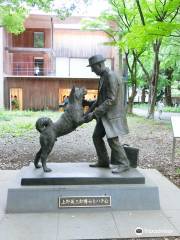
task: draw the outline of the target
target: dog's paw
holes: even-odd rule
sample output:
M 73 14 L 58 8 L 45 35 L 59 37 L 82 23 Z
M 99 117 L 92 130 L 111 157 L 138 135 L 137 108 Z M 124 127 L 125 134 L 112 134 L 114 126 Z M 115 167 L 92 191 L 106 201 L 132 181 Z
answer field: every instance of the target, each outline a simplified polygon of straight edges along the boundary
M 38 164 L 34 166 L 36 167 L 34 168 L 38 168 L 36 169 L 43 167 L 39 164 Z

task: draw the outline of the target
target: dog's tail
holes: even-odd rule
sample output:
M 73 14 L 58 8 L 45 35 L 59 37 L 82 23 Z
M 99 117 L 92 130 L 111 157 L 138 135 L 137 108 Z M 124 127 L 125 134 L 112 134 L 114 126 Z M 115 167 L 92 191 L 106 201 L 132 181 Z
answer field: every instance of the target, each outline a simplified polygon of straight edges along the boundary
M 49 126 L 53 124 L 52 120 L 50 118 L 44 117 L 39 118 L 36 122 L 36 126 L 35 124 L 37 131 L 39 131 L 40 133 Z

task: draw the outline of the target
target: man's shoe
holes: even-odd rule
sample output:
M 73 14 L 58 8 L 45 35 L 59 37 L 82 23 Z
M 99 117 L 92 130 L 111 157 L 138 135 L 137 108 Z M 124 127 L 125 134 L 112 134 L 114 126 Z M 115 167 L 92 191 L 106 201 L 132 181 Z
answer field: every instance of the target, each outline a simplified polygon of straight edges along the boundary
M 129 168 L 128 166 L 121 166 L 121 165 L 117 167 L 112 170 L 112 173 L 116 174 L 124 172 L 130 169 Z
M 98 163 L 96 163 L 88 165 L 91 167 L 96 167 L 99 168 L 97 167 L 102 168 L 109 168 L 109 165 L 102 165 Z

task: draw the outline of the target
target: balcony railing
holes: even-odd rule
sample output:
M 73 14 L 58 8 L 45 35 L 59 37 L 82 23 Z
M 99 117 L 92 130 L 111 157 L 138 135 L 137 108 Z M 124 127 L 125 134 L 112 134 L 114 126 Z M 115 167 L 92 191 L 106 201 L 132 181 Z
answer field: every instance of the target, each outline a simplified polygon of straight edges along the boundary
M 44 61 L 34 62 L 23 62 L 17 61 L 11 62 L 9 71 L 7 70 L 6 74 L 8 75 L 23 76 L 51 76 L 67 78 L 80 78 L 93 79 L 98 77 L 93 73 L 92 73 L 90 68 L 86 68 L 87 63 L 86 60 L 82 61 L 77 59 L 73 61 L 68 61 L 67 63 L 62 61 L 57 61 L 57 58 L 56 61 L 56 66 L 53 65 L 51 61 L 47 61 L 45 58 Z M 37 60 L 36 58 L 35 61 Z
M 45 67 L 41 66 L 38 67 L 34 65 L 34 62 L 13 62 L 12 65 L 12 74 L 18 76 L 48 76 L 55 75 L 55 74 L 52 70 L 50 64 L 45 63 L 44 66 Z

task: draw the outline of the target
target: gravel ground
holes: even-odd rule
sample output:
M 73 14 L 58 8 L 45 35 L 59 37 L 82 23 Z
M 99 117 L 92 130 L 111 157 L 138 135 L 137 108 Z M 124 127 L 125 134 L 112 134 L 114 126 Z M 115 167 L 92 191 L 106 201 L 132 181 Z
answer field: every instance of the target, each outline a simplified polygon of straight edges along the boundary
M 180 174 L 173 174 L 171 170 L 172 168 L 171 160 L 172 148 L 172 129 L 167 123 L 161 122 L 155 122 L 135 117 L 136 118 L 130 117 L 128 120 L 129 123 L 130 133 L 121 138 L 120 139 L 121 143 L 125 143 L 140 149 L 139 166 L 143 168 L 156 168 L 177 185 L 180 186 Z M 92 136 L 95 124 L 95 121 L 80 127 L 75 131 L 58 139 L 51 154 L 50 155 L 48 161 L 51 162 L 85 162 L 96 161 L 96 155 L 92 140 Z M 0 169 L 19 169 L 33 161 L 35 154 L 39 148 L 39 133 L 34 130 L 21 137 L 14 137 L 6 135 L 6 136 L 0 139 Z M 177 141 L 175 165 L 176 167 L 180 167 L 180 150 L 178 147 L 179 142 Z M 107 147 L 109 151 L 108 145 Z
M 125 143 L 140 149 L 139 166 L 143 168 L 156 168 L 166 176 L 180 188 L 180 174 L 175 174 L 171 171 L 172 167 L 171 161 L 172 145 L 172 130 L 169 124 L 162 122 L 155 122 L 136 117 L 130 117 L 128 120 L 129 123 L 130 133 L 120 139 L 121 143 Z M 96 161 L 96 155 L 92 140 L 92 136 L 95 125 L 95 121 L 80 127 L 75 131 L 68 135 L 59 138 L 55 145 L 53 150 L 49 157 L 49 162 L 87 162 Z M 39 148 L 39 133 L 34 130 L 21 137 L 14 137 L 7 135 L 0 139 L 0 169 L 19 169 L 33 161 L 35 154 Z M 177 146 L 176 151 L 176 156 L 175 167 L 180 169 L 180 150 Z M 142 238 L 149 240 L 180 240 L 180 237 L 166 237 L 164 238 Z

